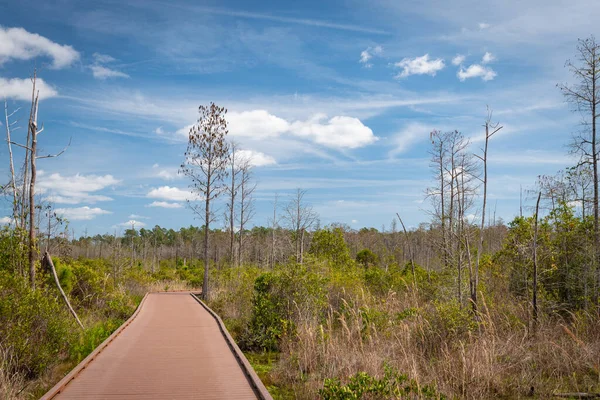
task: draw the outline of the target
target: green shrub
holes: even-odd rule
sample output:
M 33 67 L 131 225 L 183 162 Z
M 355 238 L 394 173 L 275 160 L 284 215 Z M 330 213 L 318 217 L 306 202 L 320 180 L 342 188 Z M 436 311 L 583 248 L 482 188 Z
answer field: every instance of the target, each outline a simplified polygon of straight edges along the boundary
M 384 377 L 378 378 L 370 375 L 365 372 L 359 372 L 349 378 L 348 383 L 344 385 L 338 378 L 329 379 L 325 379 L 323 388 L 319 390 L 319 395 L 325 400 L 356 400 L 365 398 L 374 399 L 397 399 L 406 398 L 445 399 L 445 396 L 439 394 L 434 387 L 425 385 L 420 387 L 414 380 L 409 380 L 408 375 L 401 374 L 393 368 L 384 364 Z
M 16 372 L 21 373 L 30 378 L 37 377 L 52 363 L 58 359 L 67 351 L 69 343 L 73 338 L 77 329 L 62 303 L 57 299 L 55 291 L 41 288 L 34 291 L 30 289 L 27 280 L 17 275 L 10 275 L 4 271 L 0 271 L 0 339 L 3 347 L 15 355 L 17 361 L 14 366 Z

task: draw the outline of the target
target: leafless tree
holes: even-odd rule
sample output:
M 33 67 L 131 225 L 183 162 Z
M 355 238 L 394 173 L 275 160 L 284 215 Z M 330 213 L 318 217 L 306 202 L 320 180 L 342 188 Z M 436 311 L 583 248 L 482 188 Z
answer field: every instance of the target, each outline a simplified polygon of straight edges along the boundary
M 250 159 L 242 159 L 239 166 L 240 180 L 240 184 L 239 188 L 240 192 L 239 213 L 239 225 L 238 262 L 241 264 L 243 260 L 244 236 L 244 230 L 248 223 L 253 217 L 255 213 L 253 194 L 256 188 L 256 183 L 252 181 L 252 165 Z
M 271 220 L 270 218 L 271 230 L 271 248 L 270 265 L 272 269 L 275 265 L 275 251 L 276 245 L 275 241 L 276 237 L 276 232 L 279 226 L 278 215 L 277 217 L 278 201 L 278 195 L 276 192 L 275 197 L 273 204 L 273 215 Z
M 291 197 L 284 210 L 284 216 L 289 228 L 293 233 L 294 237 L 296 258 L 297 262 L 303 263 L 304 241 L 307 230 L 311 229 L 317 221 L 318 217 L 310 205 L 305 204 L 304 199 L 306 191 L 298 188 L 294 194 Z
M 187 149 L 184 155 L 184 161 L 179 170 L 193 181 L 190 186 L 192 190 L 201 197 L 204 202 L 203 206 L 189 203 L 193 211 L 204 219 L 204 265 L 203 298 L 209 299 L 209 255 L 208 257 L 210 224 L 214 219 L 214 214 L 211 210 L 211 201 L 221 195 L 226 188 L 224 181 L 228 173 L 227 169 L 229 148 L 225 139 L 228 132 L 227 122 L 225 117 L 227 110 L 210 102 L 210 106 L 199 106 L 199 117 L 196 124 L 190 129 Z
M 230 262 L 235 265 L 235 233 L 236 209 L 237 205 L 236 200 L 238 192 L 240 188 L 240 182 L 237 180 L 238 176 L 241 172 L 240 165 L 241 161 L 238 156 L 237 151 L 237 145 L 235 142 L 231 142 L 230 146 L 229 161 L 229 166 L 230 184 L 226 187 L 227 203 L 226 207 L 225 220 L 228 225 L 229 235 L 230 235 L 229 252 Z
M 481 217 L 481 223 L 480 227 L 477 253 L 473 281 L 470 286 L 471 290 L 471 299 L 473 310 L 477 314 L 477 292 L 479 284 L 479 273 L 481 256 L 483 252 L 484 233 L 487 199 L 487 183 L 488 181 L 487 166 L 488 147 L 489 139 L 503 127 L 496 123 L 492 123 L 492 112 L 488 108 L 488 114 L 484 125 L 485 129 L 485 142 L 481 157 L 480 155 L 475 155 L 483 163 L 483 178 L 482 182 L 483 186 L 483 193 Z
M 538 220 L 539 206 L 542 193 L 540 191 L 536 202 L 534 225 L 533 252 L 533 296 L 532 300 L 533 310 L 534 332 L 537 328 L 538 316 L 538 306 L 537 302 L 538 282 L 538 261 L 537 254 L 538 224 Z

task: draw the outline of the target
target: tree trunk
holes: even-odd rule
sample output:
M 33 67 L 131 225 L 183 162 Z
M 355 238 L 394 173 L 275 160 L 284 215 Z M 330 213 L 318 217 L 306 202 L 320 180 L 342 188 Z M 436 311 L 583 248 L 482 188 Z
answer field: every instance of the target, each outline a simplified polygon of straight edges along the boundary
M 533 258 L 533 296 L 532 300 L 533 312 L 533 318 L 534 332 L 538 331 L 537 330 L 538 314 L 537 293 L 538 277 L 537 252 L 538 226 L 538 219 L 539 205 L 541 197 L 541 192 L 540 192 L 537 199 L 536 206 L 534 228 Z
M 204 300 L 208 300 L 209 296 L 209 259 L 208 255 L 209 251 L 209 234 L 210 212 L 210 201 L 209 196 L 206 196 L 205 205 L 205 224 L 204 247 L 204 277 L 202 289 L 202 296 Z M 211 193 L 208 189 L 206 193 Z M 210 185 L 206 186 L 210 189 Z
M 61 286 L 53 263 L 50 254 L 46 251 L 44 255 L 44 262 L 50 269 L 52 273 L 57 287 L 60 292 L 62 297 L 71 313 L 76 320 L 81 329 L 84 330 L 84 326 L 78 317 L 76 313 L 72 307 L 64 291 Z

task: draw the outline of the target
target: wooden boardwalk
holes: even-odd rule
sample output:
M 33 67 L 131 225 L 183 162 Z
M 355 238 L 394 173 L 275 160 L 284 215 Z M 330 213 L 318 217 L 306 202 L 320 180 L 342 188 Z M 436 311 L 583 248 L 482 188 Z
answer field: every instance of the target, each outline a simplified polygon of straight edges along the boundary
M 222 325 L 220 319 L 188 293 L 151 293 L 146 296 L 137 311 L 127 323 L 43 397 L 44 400 L 91 399 L 271 399 L 268 393 L 235 344 L 229 343 L 230 337 Z

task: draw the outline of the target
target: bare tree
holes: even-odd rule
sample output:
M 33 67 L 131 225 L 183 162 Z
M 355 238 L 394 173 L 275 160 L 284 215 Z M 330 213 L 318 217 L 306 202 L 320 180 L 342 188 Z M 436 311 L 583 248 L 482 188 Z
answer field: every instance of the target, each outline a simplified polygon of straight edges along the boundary
M 533 310 L 534 333 L 537 327 L 538 317 L 538 306 L 537 302 L 538 282 L 537 244 L 538 234 L 538 217 L 540 200 L 542 195 L 540 190 L 536 203 L 534 225 L 533 252 L 533 296 L 532 300 Z
M 240 175 L 240 192 L 239 215 L 239 227 L 238 262 L 242 263 L 244 239 L 244 230 L 247 224 L 253 217 L 255 213 L 253 194 L 257 184 L 252 182 L 252 167 L 251 160 L 247 159 L 243 159 L 240 163 L 239 169 Z
M 271 250 L 270 265 L 272 269 L 275 265 L 275 244 L 276 232 L 278 228 L 278 218 L 277 214 L 278 202 L 278 195 L 276 192 L 275 197 L 273 204 L 273 216 L 270 222 L 271 224 Z
M 479 234 L 478 247 L 474 275 L 474 279 L 471 285 L 471 299 L 473 310 L 476 314 L 477 310 L 477 289 L 479 285 L 479 274 L 481 255 L 483 251 L 484 234 L 487 198 L 487 184 L 488 180 L 487 169 L 487 160 L 489 139 L 503 127 L 496 123 L 492 123 L 492 112 L 488 108 L 488 114 L 484 125 L 485 129 L 485 142 L 482 156 L 474 155 L 483 162 L 483 193 L 481 217 L 481 221 Z
M 600 255 L 599 197 L 598 164 L 598 142 L 596 126 L 598 115 L 598 108 L 600 104 L 600 46 L 593 35 L 585 39 L 579 39 L 577 49 L 577 62 L 566 61 L 566 67 L 572 72 L 577 82 L 573 85 L 561 84 L 557 85 L 565 97 L 582 116 L 585 131 L 573 138 L 573 150 L 581 156 L 581 163 L 592 165 L 594 190 L 593 197 L 595 263 L 597 270 L 596 302 L 600 307 L 598 292 L 600 285 L 600 264 L 598 259 Z
M 228 198 L 226 207 L 225 220 L 228 224 L 230 239 L 229 250 L 230 262 L 235 265 L 235 222 L 237 217 L 236 214 L 236 199 L 240 186 L 240 182 L 236 181 L 241 171 L 239 157 L 237 157 L 237 144 L 233 141 L 230 145 L 229 164 L 230 185 L 226 186 L 226 194 Z
M 229 149 L 225 139 L 228 132 L 227 127 L 227 122 L 225 117 L 227 110 L 211 103 L 207 106 L 200 106 L 197 124 L 190 129 L 187 149 L 184 155 L 184 161 L 180 168 L 181 172 L 190 178 L 192 182 L 190 186 L 192 190 L 200 196 L 204 202 L 203 206 L 189 203 L 193 211 L 204 219 L 204 272 L 203 291 L 202 295 L 204 299 L 209 299 L 209 256 L 208 258 L 210 224 L 214 219 L 214 213 L 210 211 L 211 201 L 221 195 L 225 189 L 224 179 L 227 175 L 228 155 Z
M 298 188 L 289 201 L 284 210 L 284 216 L 289 228 L 293 233 L 294 237 L 296 258 L 297 262 L 302 263 L 303 259 L 304 241 L 307 230 L 311 229 L 316 222 L 318 218 L 317 214 L 313 210 L 311 206 L 304 203 L 304 197 L 307 191 Z

